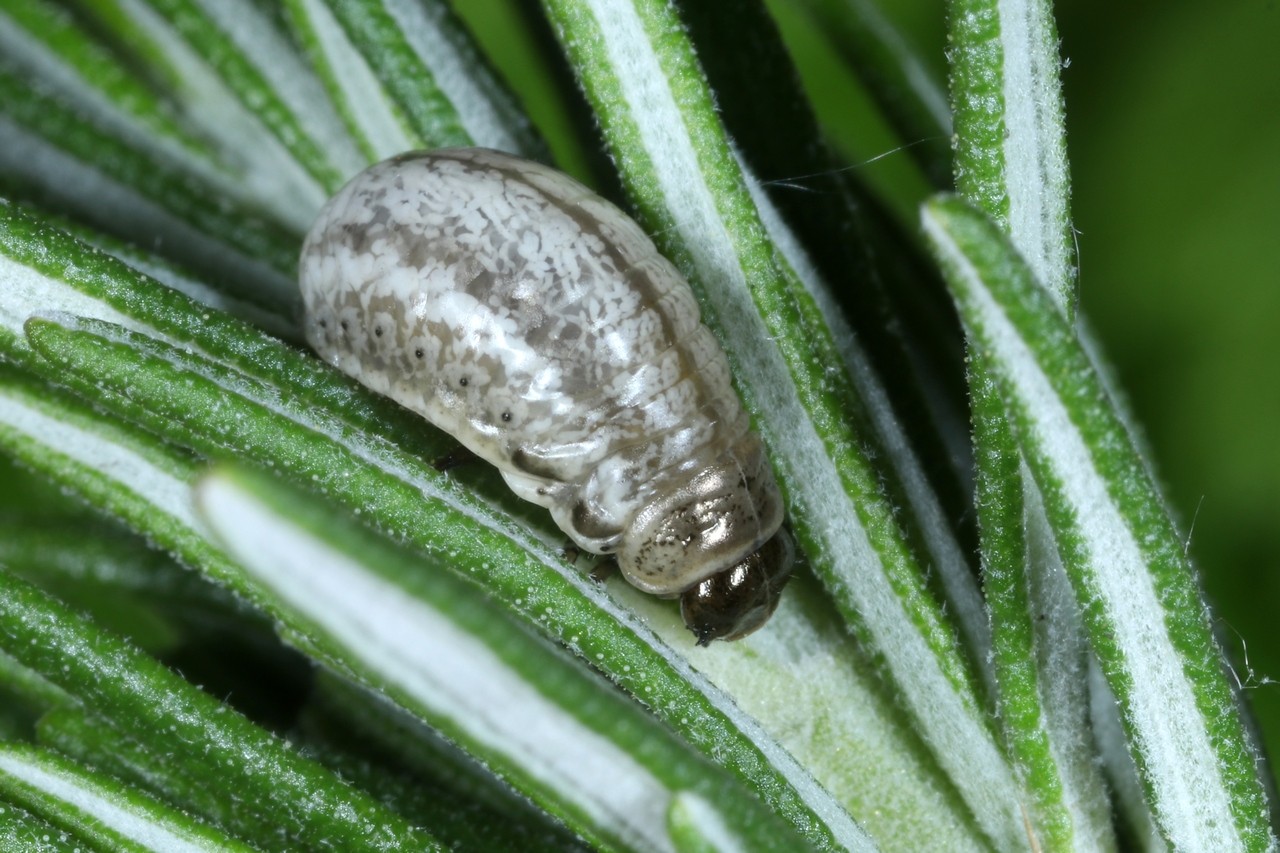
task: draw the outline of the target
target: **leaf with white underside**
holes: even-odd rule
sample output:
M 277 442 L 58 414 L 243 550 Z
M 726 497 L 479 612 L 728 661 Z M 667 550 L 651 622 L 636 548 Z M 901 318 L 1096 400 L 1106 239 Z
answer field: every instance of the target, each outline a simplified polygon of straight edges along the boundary
M 204 198 L 223 204 L 229 199 L 260 211 L 298 231 L 305 228 L 326 194 L 247 109 L 211 79 L 208 86 L 195 86 L 198 96 L 184 104 L 179 94 L 187 89 L 177 81 L 169 90 L 157 93 L 150 81 L 137 78 L 129 69 L 138 67 L 137 57 L 119 56 L 120 50 L 145 52 L 149 37 L 136 21 L 112 16 L 96 21 L 102 28 L 92 33 L 58 9 L 44 9 L 47 0 L 39 0 L 17 17 L 0 17 L 0 42 L 11 50 L 23 84 L 70 107 L 78 119 L 100 129 L 125 147 L 215 189 Z M 6 128 L 7 145 L 18 146 L 11 154 L 18 173 L 29 179 L 22 156 L 34 152 L 56 162 L 62 134 L 46 134 L 47 146 L 40 146 L 12 128 Z M 66 162 L 44 181 L 46 192 L 55 193 L 58 181 L 87 180 Z M 98 33 L 121 26 L 116 47 L 97 41 Z M 175 65 L 188 73 L 200 70 L 202 64 L 194 60 Z M 108 14 L 105 8 L 96 4 L 85 10 L 91 15 Z M 165 68 L 147 67 L 153 77 L 165 78 Z M 155 15 L 143 5 L 136 9 L 144 18 Z M 110 156 L 97 159 L 110 170 Z M 80 159 L 95 161 L 81 150 Z
M 326 0 L 288 0 L 285 4 L 290 27 L 347 128 L 367 160 L 374 162 L 402 152 L 426 147 L 421 137 L 413 130 L 411 120 L 402 106 L 382 87 L 365 57 L 358 49 Z
M 210 278 L 244 299 L 285 312 L 297 300 L 293 274 L 298 236 L 270 219 L 219 196 L 216 184 L 204 183 L 193 170 L 165 163 L 107 130 L 85 122 L 71 107 L 30 87 L 25 80 L 0 69 L 0 177 L 12 180 L 23 194 L 38 197 L 42 204 L 65 211 L 112 233 L 128 237 L 148 235 L 143 244 L 160 243 L 168 255 L 206 271 Z M 0 200 L 5 209 L 13 204 Z
M 318 504 L 265 479 L 244 474 L 212 476 L 201 485 L 198 501 L 209 524 L 246 569 L 246 582 L 309 655 L 379 691 L 468 750 L 586 838 L 608 845 L 660 850 L 673 848 L 663 826 L 676 798 L 698 790 L 705 823 L 734 825 L 754 847 L 797 845 L 781 822 L 721 771 L 672 738 L 657 722 L 558 648 L 539 639 L 486 597 L 482 589 L 447 570 L 448 553 L 420 556 L 395 551 Z
M 973 391 L 974 437 L 978 473 L 976 499 L 982 546 L 984 589 L 993 627 L 993 649 L 1001 720 L 1012 757 L 1029 796 L 1028 821 L 1038 842 L 1047 850 L 1114 849 L 1115 843 L 1106 788 L 1094 758 L 1094 743 L 1089 724 L 1088 655 L 1080 624 L 1079 610 L 1052 543 L 1038 491 L 1024 465 L 985 357 L 979 352 L 970 353 L 970 378 Z
M 820 175 L 829 162 L 823 155 L 819 126 L 805 102 L 781 40 L 772 36 L 772 23 L 764 7 L 710 5 L 685 8 L 691 37 L 710 82 L 717 85 L 716 104 L 734 144 L 749 192 L 770 239 L 795 274 L 788 282 L 804 287 L 795 303 L 809 329 L 829 328 L 833 353 L 841 358 L 855 392 L 841 394 L 841 414 L 866 445 L 864 456 L 885 459 L 879 467 L 890 502 L 901 505 L 900 520 L 921 546 L 916 560 L 930 563 L 939 591 L 954 616 L 961 639 L 982 677 L 989 681 L 989 628 L 974 573 L 926 470 L 946 464 L 936 445 L 944 442 L 923 422 L 947 408 L 945 401 L 938 408 L 908 380 L 929 374 L 929 369 L 899 371 L 889 386 L 879 371 L 886 366 L 916 361 L 920 354 L 905 344 L 908 332 L 883 329 L 887 313 L 881 299 L 900 282 L 872 261 L 873 251 L 849 243 L 872 239 L 873 223 L 854 192 L 837 182 L 830 191 L 796 195 L 756 181 L 755 173 Z M 958 412 L 949 417 L 959 442 L 968 441 Z M 842 306 L 820 270 L 842 285 Z M 872 294 L 851 303 L 855 291 Z M 776 116 L 781 128 L 767 124 Z M 856 331 L 850 324 L 859 315 Z M 919 455 L 923 447 L 935 452 Z
M 548 0 L 545 5 L 593 106 L 631 197 L 648 229 L 699 289 L 706 321 L 720 333 L 749 407 L 771 447 L 790 503 L 792 524 L 841 611 L 890 674 L 905 705 L 942 768 L 954 778 L 967 780 L 959 792 L 990 842 L 1003 849 L 1017 849 L 1027 841 L 1019 808 L 1020 792 L 978 700 L 969 663 L 959 651 L 953 627 L 927 589 L 925 574 L 895 519 L 874 468 L 862 453 L 845 415 L 859 395 L 816 305 L 769 238 L 716 114 L 713 99 L 672 5 L 654 0 L 595 0 L 583 4 Z
M 541 149 L 532 137 L 529 124 L 479 56 L 446 3 L 433 0 L 287 0 L 290 22 L 351 131 L 370 160 L 379 160 L 411 149 L 477 145 L 529 156 Z
M 993 640 L 1000 718 L 1011 756 L 1027 790 L 1029 831 L 1046 849 L 1115 849 L 1107 790 L 1093 756 L 1095 747 L 1089 722 L 1088 649 L 1078 608 L 1055 550 L 1043 503 L 1007 420 L 990 358 L 971 343 L 968 371 L 973 418 L 976 471 L 976 512 Z M 1003 227 L 1023 257 L 1033 259 L 1038 278 L 1065 317 L 1073 314 L 1075 305 L 1064 125 L 1058 76 L 1057 41 L 1048 4 L 1037 0 L 953 0 L 949 25 L 956 187 Z
M 1126 735 L 1120 719 L 1116 700 L 1107 684 L 1096 659 L 1091 658 L 1088 673 L 1088 685 L 1091 708 L 1091 722 L 1100 762 L 1112 789 L 1117 824 L 1125 826 L 1129 835 L 1136 839 L 1141 848 L 1156 853 L 1164 853 L 1169 849 L 1148 805 L 1136 765 L 1126 743 Z
M 143 794 L 122 784 L 117 780 L 76 764 L 54 753 L 16 744 L 2 744 L 0 748 L 0 795 L 29 809 L 93 845 L 131 853 L 197 853 L 201 851 L 228 851 L 232 853 L 247 853 L 251 848 L 239 841 Z
M 49 385 L 7 367 L 0 367 L 0 445 L 7 453 L 64 484 L 190 564 L 214 567 L 225 563 L 225 558 L 205 540 L 194 518 L 187 487 L 199 468 L 189 454 L 177 450 L 134 426 L 100 417 L 90 406 Z
M 0 290 L 0 340 L 34 312 L 69 311 L 128 326 L 96 327 L 107 339 L 37 320 L 30 324 L 50 362 L 31 362 L 89 396 L 107 410 L 208 455 L 243 454 L 327 490 L 330 496 L 419 548 L 456 551 L 461 565 L 480 576 L 507 605 L 578 651 L 646 702 L 673 727 L 746 779 L 776 808 L 819 843 L 857 845 L 863 837 L 845 809 L 922 832 L 932 825 L 888 807 L 906 797 L 940 818 L 934 830 L 964 835 L 968 829 L 945 779 L 912 749 L 870 668 L 858 661 L 851 640 L 833 633 L 823 652 L 797 657 L 795 641 L 815 635 L 814 615 L 798 607 L 802 582 L 775 618 L 776 630 L 699 655 L 722 663 L 711 681 L 693 671 L 684 656 L 694 645 L 670 603 L 645 611 L 649 625 L 634 614 L 653 603 L 617 579 L 603 589 L 557 555 L 559 538 L 542 519 L 539 530 L 522 529 L 495 501 L 512 501 L 504 488 L 472 496 L 426 463 L 450 445 L 418 419 L 334 373 L 319 362 L 128 270 L 11 208 L 3 272 L 18 286 Z M 844 690 L 824 728 L 796 727 L 790 721 L 796 710 L 776 697 Z M 862 752 L 882 772 L 851 776 L 838 758 L 842 750 Z M 54 431 L 53 458 L 75 453 L 77 438 Z M 186 500 L 156 497 L 159 519 Z M 149 531 L 145 502 L 128 518 Z M 123 495 L 133 494 L 130 469 L 121 469 Z M 9 345 L 33 359 L 26 340 L 14 337 Z M 112 508 L 117 500 L 109 489 L 94 502 Z M 812 770 L 795 761 L 795 753 L 813 757 Z M 224 573 L 195 557 L 217 579 Z M 124 338 L 141 349 L 107 343 Z M 39 450 L 41 432 L 27 433 Z M 77 477 L 74 488 L 95 481 Z
M 496 850 L 526 850 L 532 853 L 587 853 L 587 844 L 482 765 L 380 694 L 373 693 L 326 669 L 320 667 L 295 734 L 300 745 L 325 764 L 423 826 L 428 826 L 443 843 L 457 849 Z
M 1118 701 L 1128 738 L 1159 826 L 1175 848 L 1265 850 L 1277 842 L 1266 820 L 1267 801 L 1258 773 L 1258 755 L 1243 727 L 1238 703 L 1182 543 L 1148 471 L 1072 331 L 1030 269 L 991 220 L 958 199 L 942 197 L 925 206 L 922 225 L 954 295 L 974 345 L 990 363 L 1015 432 L 1042 495 L 1064 565 L 1083 609 L 1085 630 Z
M 184 783 L 233 790 L 240 796 L 223 804 L 227 812 L 216 816 L 218 824 L 254 844 L 280 845 L 280 841 L 306 847 L 322 845 L 354 850 L 433 849 L 430 837 L 280 741 L 119 638 L 105 632 L 43 592 L 0 569 L 0 648 L 72 695 L 116 727 L 122 735 L 161 754 L 179 768 L 174 772 Z M 163 789 L 163 778 L 152 782 Z
M 891 468 L 924 545 L 918 560 L 927 559 L 938 576 L 960 636 L 983 679 L 989 682 L 993 676 L 988 662 L 991 650 L 990 628 L 974 573 L 925 470 L 924 465 L 888 395 L 883 382 L 827 286 L 792 233 L 752 176 L 748 175 L 748 186 L 771 240 L 786 259 L 813 303 L 804 306 L 812 323 L 823 323 L 829 328 L 834 350 L 839 356 L 866 413 L 867 422 L 878 440 L 877 453 L 883 453 L 887 466 Z
M 178 122 L 171 107 L 78 24 L 67 11 L 49 0 L 28 0 L 0 9 L 0 56 L 52 88 L 95 118 L 96 123 L 112 126 L 133 143 L 192 162 L 208 161 L 208 166 L 213 166 L 209 146 Z M 238 185 L 236 181 L 226 180 L 228 190 Z
M 125 395 L 151 412 L 138 415 L 149 428 L 217 456 L 231 450 L 241 458 L 252 458 L 325 490 L 330 496 L 428 553 L 449 553 L 451 562 L 488 584 L 506 605 L 524 614 L 537 627 L 549 629 L 652 704 L 699 745 L 761 787 L 763 794 L 786 815 L 821 838 L 826 831 L 809 809 L 820 808 L 823 822 L 831 824 L 846 843 L 860 836 L 842 810 L 816 786 L 759 724 L 729 704 L 716 688 L 693 675 L 668 644 L 693 649 L 692 639 L 669 607 L 649 615 L 665 642 L 658 641 L 626 605 L 626 586 L 614 585 L 625 596 L 621 604 L 556 557 L 553 544 L 528 537 L 494 509 L 441 482 L 442 477 L 422 462 L 381 446 L 378 440 L 338 434 L 338 424 L 319 416 L 304 401 L 289 401 L 281 414 L 269 408 L 284 403 L 272 393 L 213 364 L 117 328 L 80 319 L 80 331 L 61 329 L 55 322 L 33 320 L 27 323 L 29 338 L 61 374 Z M 806 675 L 778 662 L 776 681 L 761 666 L 731 668 L 743 688 L 734 690 L 739 702 L 795 693 Z M 822 754 L 821 742 L 831 738 L 847 750 L 870 733 L 849 708 L 833 715 L 834 724 L 821 732 L 800 731 L 801 744 Z M 834 676 L 847 690 L 867 690 L 875 677 L 868 672 L 851 679 L 821 672 L 836 662 L 827 653 L 815 658 L 817 683 L 830 685 Z M 892 744 L 873 741 L 864 745 L 888 759 L 889 766 L 912 767 L 916 773 L 931 774 L 911 756 L 893 757 Z M 772 648 L 733 644 L 720 653 L 728 658 L 752 657 Z M 892 731 L 892 708 L 871 706 L 879 711 L 878 729 Z M 937 782 L 923 782 L 921 796 L 930 798 Z M 785 646 L 775 649 L 787 658 L 795 654 Z M 731 676 L 723 687 L 740 687 Z M 881 796 L 901 796 L 896 787 Z M 778 787 L 781 779 L 798 788 Z
M 1059 69 L 1058 39 L 1050 0 L 948 0 L 954 158 L 956 191 L 992 216 L 1008 233 L 1043 286 L 1051 292 L 1060 309 L 1070 317 L 1075 311 L 1075 247 L 1070 215 L 1070 192 Z
M 259 180 L 286 194 L 307 215 L 312 215 L 324 199 L 364 165 L 364 160 L 320 85 L 266 6 L 247 0 L 97 0 L 83 9 L 126 50 L 146 50 L 148 62 L 169 72 L 170 95 L 177 101 L 187 119 L 220 144 L 229 157 L 242 157 L 245 165 L 254 167 L 248 180 Z
M 201 279 L 188 268 L 128 242 L 75 222 L 50 218 L 49 224 L 102 253 L 122 261 L 129 267 L 162 284 L 166 287 L 184 294 L 197 302 L 227 313 L 281 340 L 302 343 L 302 338 L 295 316 L 279 307 L 264 306 L 260 300 L 238 297 Z

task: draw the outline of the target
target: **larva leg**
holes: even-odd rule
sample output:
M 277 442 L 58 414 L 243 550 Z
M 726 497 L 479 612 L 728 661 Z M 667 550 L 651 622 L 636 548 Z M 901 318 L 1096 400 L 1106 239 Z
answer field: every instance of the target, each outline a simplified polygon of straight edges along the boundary
M 606 556 L 595 563 L 589 575 L 593 581 L 599 584 L 603 584 L 611 577 L 619 572 L 619 567 L 616 558 L 612 556 Z
M 432 465 L 437 471 L 446 472 L 458 467 L 475 461 L 478 457 L 463 445 L 457 446 L 433 460 Z
M 619 573 L 619 567 L 616 558 L 610 555 L 588 555 L 595 559 L 588 576 L 597 584 L 603 584 L 611 577 Z M 561 548 L 561 556 L 576 567 L 579 558 L 585 552 L 570 541 Z

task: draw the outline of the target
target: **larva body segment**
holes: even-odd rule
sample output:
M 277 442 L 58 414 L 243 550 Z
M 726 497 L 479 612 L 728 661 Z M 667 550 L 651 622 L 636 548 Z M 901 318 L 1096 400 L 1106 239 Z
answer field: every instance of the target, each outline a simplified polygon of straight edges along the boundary
M 644 591 L 665 596 L 683 595 L 684 616 L 701 641 L 745 635 L 768 619 L 791 567 L 791 548 L 781 499 L 762 447 L 732 387 L 726 356 L 700 316 L 688 284 L 630 217 L 568 176 L 538 164 L 482 148 L 409 153 L 374 165 L 347 184 L 322 210 L 301 251 L 300 270 L 307 339 L 324 359 L 439 426 L 498 469 L 518 496 L 548 508 L 559 526 L 578 546 L 593 553 L 614 554 L 626 579 Z

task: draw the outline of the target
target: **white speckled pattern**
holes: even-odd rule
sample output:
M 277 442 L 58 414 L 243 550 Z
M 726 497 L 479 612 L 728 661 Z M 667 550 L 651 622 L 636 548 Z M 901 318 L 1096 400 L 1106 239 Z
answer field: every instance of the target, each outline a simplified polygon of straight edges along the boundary
M 726 356 L 700 317 L 688 284 L 629 217 L 579 183 L 555 170 L 490 149 L 450 149 L 406 154 L 373 166 L 352 180 L 323 208 L 304 245 L 299 266 L 308 341 L 327 361 L 431 421 L 498 468 L 518 495 L 550 509 L 559 525 L 583 550 L 616 554 L 626 579 L 647 592 L 675 595 L 753 553 L 781 527 L 784 508 L 762 448 L 731 385 Z

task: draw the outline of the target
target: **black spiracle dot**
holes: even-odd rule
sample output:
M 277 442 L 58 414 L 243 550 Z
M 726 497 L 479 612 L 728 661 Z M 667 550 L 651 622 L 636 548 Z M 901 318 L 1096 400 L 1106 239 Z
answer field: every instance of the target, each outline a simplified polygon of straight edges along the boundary
M 414 350 L 414 354 L 417 359 L 423 359 L 425 354 L 423 348 L 417 348 Z
M 512 413 L 509 411 L 505 411 L 501 413 L 501 420 L 504 422 L 510 422 L 512 419 Z
M 463 377 L 459 379 L 459 384 L 463 387 L 469 386 L 469 381 L 467 377 Z
M 348 321 L 344 320 L 339 323 L 341 329 L 345 332 L 348 331 L 349 326 Z
M 318 326 L 321 328 L 328 328 L 328 321 L 321 317 L 318 321 Z
M 376 337 L 383 337 L 383 328 L 380 326 L 375 326 L 374 333 Z

